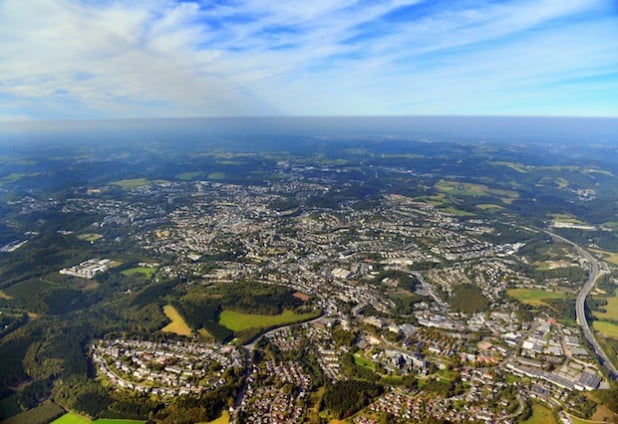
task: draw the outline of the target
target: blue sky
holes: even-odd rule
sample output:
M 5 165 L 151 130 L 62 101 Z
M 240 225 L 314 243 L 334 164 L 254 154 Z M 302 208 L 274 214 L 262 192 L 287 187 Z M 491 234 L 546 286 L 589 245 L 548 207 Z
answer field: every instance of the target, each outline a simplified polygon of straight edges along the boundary
M 0 120 L 279 115 L 506 115 L 618 116 L 618 2 L 601 0 L 518 0 L 509 1 L 395 0 L 391 1 L 315 0 L 299 1 L 275 0 L 186 1 L 142 0 L 135 2 L 104 0 L 0 0 Z

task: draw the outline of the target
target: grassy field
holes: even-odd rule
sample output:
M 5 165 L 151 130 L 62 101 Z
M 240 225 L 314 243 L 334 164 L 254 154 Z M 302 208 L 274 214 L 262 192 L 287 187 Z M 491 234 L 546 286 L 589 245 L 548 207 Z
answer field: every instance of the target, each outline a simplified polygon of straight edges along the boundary
M 110 183 L 110 185 L 114 185 L 125 189 L 130 189 L 150 184 L 150 180 L 149 180 L 145 178 L 137 178 L 133 179 L 127 179 L 114 181 Z
M 539 289 L 516 288 L 507 290 L 507 295 L 508 295 L 525 304 L 533 306 L 549 306 L 543 300 L 556 299 L 565 299 L 565 292 L 561 291 L 556 291 L 552 292 Z
M 164 314 L 171 320 L 171 323 L 164 327 L 161 331 L 166 332 L 174 333 L 179 335 L 190 336 L 192 332 L 191 328 L 187 325 L 183 318 L 178 312 L 172 305 L 166 305 L 163 309 Z
M 292 311 L 287 310 L 278 315 L 267 315 L 249 314 L 228 310 L 223 310 L 220 315 L 219 324 L 224 326 L 233 331 L 240 331 L 252 328 L 260 328 L 286 325 L 307 320 L 319 316 L 319 313 L 314 313 L 298 314 Z
M 136 274 L 140 274 L 144 276 L 145 278 L 149 278 L 156 272 L 157 268 L 153 267 L 134 267 L 121 271 L 121 274 L 125 276 L 131 276 Z
M 355 364 L 364 368 L 368 369 L 372 371 L 375 371 L 375 364 L 369 360 L 358 354 L 354 354 L 353 356 Z
M 105 419 L 101 418 L 103 419 L 98 419 L 92 422 L 94 424 L 144 424 L 147 422 L 145 421 L 138 420 L 116 419 Z
M 51 424 L 88 424 L 92 421 L 87 418 L 74 413 L 69 412 L 52 422 Z
M 557 423 L 552 411 L 544 405 L 537 403 L 532 403 L 532 416 L 528 419 L 521 422 L 527 424 L 548 424 Z
M 0 299 L 8 300 L 12 299 L 12 296 L 7 295 L 7 294 L 0 290 Z
M 618 340 L 618 325 L 605 321 L 593 321 L 593 328 L 598 332 L 605 337 L 608 337 L 613 339 Z
M 618 292 L 616 295 L 606 298 L 607 302 L 607 305 L 603 307 L 608 311 L 603 313 L 599 312 L 594 312 L 594 315 L 600 319 L 618 320 Z

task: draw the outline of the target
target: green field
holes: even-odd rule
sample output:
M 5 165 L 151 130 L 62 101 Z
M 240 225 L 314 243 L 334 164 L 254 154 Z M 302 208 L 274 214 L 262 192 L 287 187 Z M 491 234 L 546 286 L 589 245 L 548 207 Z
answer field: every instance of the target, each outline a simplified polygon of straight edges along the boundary
M 147 421 L 136 420 L 118 419 L 103 419 L 103 418 L 92 421 L 87 418 L 74 413 L 69 412 L 57 419 L 51 422 L 51 424 L 91 424 L 89 423 L 98 424 L 142 424 Z
M 556 424 L 556 420 L 552 410 L 541 404 L 537 403 L 532 403 L 532 416 L 526 420 L 521 422 L 527 424 Z
M 251 328 L 262 328 L 280 326 L 308 320 L 319 316 L 318 312 L 298 314 L 289 309 L 278 315 L 267 315 L 249 314 L 228 310 L 223 310 L 220 315 L 219 324 L 235 332 L 242 331 Z
M 355 364 L 362 367 L 372 371 L 376 370 L 375 369 L 375 364 L 369 360 L 362 356 L 357 353 L 353 355 L 354 361 Z
M 618 325 L 605 321 L 593 321 L 593 329 L 598 332 L 605 337 L 608 337 L 613 339 L 618 340 Z
M 125 276 L 132 276 L 137 274 L 141 274 L 142 275 L 146 278 L 150 278 L 157 270 L 157 268 L 155 267 L 134 267 L 121 271 L 121 274 Z
M 135 178 L 133 179 L 126 179 L 114 181 L 110 183 L 110 185 L 114 185 L 125 189 L 130 189 L 150 184 L 151 181 L 145 178 Z
M 52 422 L 51 424 L 87 424 L 92 423 L 90 422 L 92 421 L 87 418 L 74 413 L 69 412 L 61 417 Z
M 192 332 L 191 328 L 188 326 L 183 318 L 175 308 L 171 305 L 166 305 L 163 309 L 164 314 L 172 321 L 163 328 L 162 327 L 161 331 L 174 333 L 179 335 L 190 336 Z
M 506 290 L 508 295 L 525 304 L 533 306 L 549 306 L 544 300 L 559 299 L 563 299 L 567 296 L 564 291 L 548 291 L 540 289 L 535 289 L 518 288 Z
M 618 320 L 618 292 L 614 296 L 608 297 L 606 299 L 608 303 L 603 307 L 607 312 L 594 312 L 594 315 L 600 319 L 613 320 Z

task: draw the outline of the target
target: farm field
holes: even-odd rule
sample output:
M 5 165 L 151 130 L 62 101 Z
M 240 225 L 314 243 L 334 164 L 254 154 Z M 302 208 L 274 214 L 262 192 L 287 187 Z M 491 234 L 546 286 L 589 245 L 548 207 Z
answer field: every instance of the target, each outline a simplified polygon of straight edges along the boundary
M 145 278 L 149 278 L 156 272 L 157 268 L 153 267 L 135 267 L 127 269 L 126 269 L 120 272 L 122 275 L 127 276 L 132 276 L 136 274 L 140 274 L 144 276 Z
M 605 321 L 594 321 L 593 326 L 594 330 L 602 334 L 603 336 L 618 340 L 618 325 Z
M 225 173 L 223 172 L 213 172 L 208 175 L 208 179 L 211 180 L 223 180 L 225 177 Z
M 318 317 L 319 313 L 313 313 L 297 314 L 289 309 L 278 315 L 267 315 L 249 314 L 228 310 L 223 310 L 220 315 L 219 324 L 224 326 L 233 331 L 240 331 L 251 328 L 278 326 L 304 321 L 313 318 Z
M 166 305 L 163 309 L 164 314 L 169 318 L 172 322 L 160 330 L 160 331 L 174 333 L 179 335 L 190 336 L 192 332 L 191 328 L 187 325 L 183 318 L 175 308 L 171 305 Z
M 528 424 L 549 424 L 556 423 L 556 420 L 551 410 L 545 406 L 538 403 L 532 403 L 532 416 L 526 420 L 521 423 Z
M 540 289 L 535 289 L 517 288 L 507 290 L 507 295 L 512 297 L 521 302 L 533 306 L 550 306 L 543 301 L 553 299 L 565 299 L 565 292 L 561 291 L 547 291 Z

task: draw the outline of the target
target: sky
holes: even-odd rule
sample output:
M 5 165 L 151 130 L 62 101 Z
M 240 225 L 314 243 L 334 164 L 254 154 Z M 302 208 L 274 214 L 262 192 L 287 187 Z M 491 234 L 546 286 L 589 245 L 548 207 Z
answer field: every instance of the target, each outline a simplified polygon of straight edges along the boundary
M 525 116 L 595 116 L 618 117 L 618 1 L 596 0 L 410 0 L 375 1 L 369 0 L 236 0 L 228 1 L 0 0 L 0 121 L 231 116 L 494 115 Z

